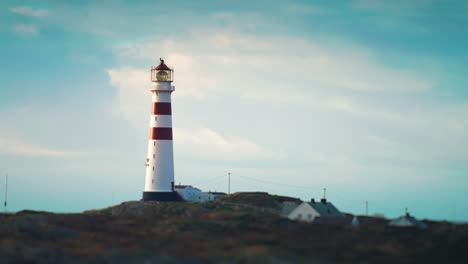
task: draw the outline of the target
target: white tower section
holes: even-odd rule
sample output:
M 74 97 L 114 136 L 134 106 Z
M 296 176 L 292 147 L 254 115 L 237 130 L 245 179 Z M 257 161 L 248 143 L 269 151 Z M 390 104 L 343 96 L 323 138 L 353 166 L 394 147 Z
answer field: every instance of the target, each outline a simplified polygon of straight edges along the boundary
M 148 145 L 148 152 L 145 165 L 146 165 L 145 185 L 143 195 L 143 200 L 170 201 L 175 201 L 182 200 L 174 190 L 174 167 L 173 152 L 171 95 L 174 90 L 174 86 L 172 86 L 173 76 L 173 70 L 168 67 L 161 58 L 161 63 L 156 67 L 152 68 L 151 73 L 152 86 L 150 90 L 152 94 L 152 108 L 150 120 L 150 129 Z

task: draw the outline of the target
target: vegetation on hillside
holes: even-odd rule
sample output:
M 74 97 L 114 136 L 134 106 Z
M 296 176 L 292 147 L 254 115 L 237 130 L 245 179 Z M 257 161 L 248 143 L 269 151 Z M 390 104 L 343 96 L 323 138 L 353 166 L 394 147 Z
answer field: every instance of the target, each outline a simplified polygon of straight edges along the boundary
M 302 201 L 298 198 L 294 198 L 285 196 L 271 195 L 265 192 L 246 192 L 244 193 L 236 193 L 224 196 L 219 197 L 218 201 L 245 205 L 249 205 L 261 208 L 270 209 L 277 211 L 281 210 L 284 202 L 296 202 L 298 203 Z
M 269 206 L 274 209 L 278 197 L 273 196 L 258 200 L 250 194 L 237 194 L 214 202 L 200 203 L 127 202 L 114 207 L 74 214 L 56 214 L 45 212 L 24 211 L 14 214 L 0 215 L 0 263 L 223 263 L 466 263 L 468 248 L 468 225 L 456 225 L 444 222 L 428 222 L 429 228 L 425 230 L 389 227 L 385 219 L 363 218 L 362 225 L 358 228 L 296 222 L 280 217 L 272 211 L 262 210 L 261 206 Z M 236 203 L 247 200 L 247 205 Z

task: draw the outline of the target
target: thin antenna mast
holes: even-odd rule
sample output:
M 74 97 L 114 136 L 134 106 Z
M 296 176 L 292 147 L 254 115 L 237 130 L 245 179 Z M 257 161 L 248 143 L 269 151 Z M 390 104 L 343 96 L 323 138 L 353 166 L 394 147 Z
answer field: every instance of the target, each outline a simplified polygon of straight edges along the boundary
M 323 188 L 323 198 L 326 199 L 326 188 Z

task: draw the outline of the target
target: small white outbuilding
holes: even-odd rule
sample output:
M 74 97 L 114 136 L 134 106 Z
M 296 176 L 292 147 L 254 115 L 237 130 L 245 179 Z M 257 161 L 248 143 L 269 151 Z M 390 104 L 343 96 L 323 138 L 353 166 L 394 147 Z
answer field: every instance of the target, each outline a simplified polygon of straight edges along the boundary
M 360 222 L 358 217 L 357 216 L 353 216 L 353 218 L 351 222 L 351 226 L 354 227 L 358 227 L 360 226 Z
M 186 201 L 197 201 L 201 195 L 202 191 L 199 189 L 190 185 L 176 185 L 174 188 L 177 193 Z
M 295 220 L 308 222 L 312 222 L 318 217 L 343 217 L 343 214 L 330 202 L 325 199 L 321 199 L 320 202 L 316 202 L 313 198 L 310 202 L 304 202 L 299 205 L 289 213 L 287 217 L 292 220 Z
M 193 202 L 202 202 L 215 200 L 217 197 L 222 196 L 227 194 L 220 192 L 203 192 L 199 189 L 190 185 L 176 185 L 174 188 L 177 193 L 186 201 Z
M 390 226 L 399 227 L 416 227 L 422 229 L 428 228 L 427 227 L 427 225 L 423 222 L 418 220 L 414 217 L 412 216 L 408 213 L 406 213 L 406 214 L 391 221 L 389 223 Z

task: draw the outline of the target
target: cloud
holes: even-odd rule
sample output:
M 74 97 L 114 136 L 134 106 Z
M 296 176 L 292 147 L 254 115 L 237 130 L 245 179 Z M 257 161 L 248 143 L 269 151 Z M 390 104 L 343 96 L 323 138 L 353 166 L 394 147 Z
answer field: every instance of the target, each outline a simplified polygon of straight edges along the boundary
M 264 159 L 280 159 L 284 158 L 284 155 L 270 153 L 252 141 L 246 138 L 235 136 L 225 136 L 211 129 L 204 127 L 200 128 L 187 130 L 175 129 L 174 133 L 175 151 L 179 151 L 186 155 L 197 158 L 204 158 L 214 160 L 241 160 Z
M 374 104 L 368 100 L 357 100 L 347 97 L 328 101 L 325 105 L 330 109 L 354 115 L 346 119 L 354 120 L 352 129 L 342 136 L 348 144 L 352 143 L 348 149 L 339 146 L 332 149 L 361 161 L 384 162 L 402 164 L 443 164 L 449 162 L 468 161 L 468 149 L 459 147 L 468 144 L 468 104 L 439 104 L 427 102 L 423 104 L 414 100 L 412 104 L 380 101 L 374 99 Z M 359 132 L 355 136 L 350 132 L 355 129 Z
M 80 155 L 82 154 L 77 152 L 72 152 L 55 149 L 43 146 L 40 146 L 26 142 L 18 138 L 14 137 L 10 137 L 8 138 L 4 137 L 0 137 L 0 153 L 9 155 L 26 156 L 32 156 L 55 157 L 66 157 Z
M 336 97 L 324 102 L 322 106 L 335 110 L 351 113 L 360 116 L 372 119 L 396 122 L 406 126 L 412 125 L 418 127 L 437 124 L 442 129 L 457 131 L 462 131 L 468 128 L 468 104 L 464 103 L 447 105 L 443 104 L 438 105 L 430 102 L 409 104 L 403 103 L 395 103 L 394 101 L 376 100 L 372 104 L 370 100 L 361 100 L 355 99 L 351 96 L 346 97 Z M 371 98 L 374 99 L 381 99 L 379 98 Z
M 202 97 L 209 93 L 229 92 L 236 91 L 240 97 L 273 102 L 308 103 L 307 98 L 322 99 L 344 93 L 354 92 L 373 93 L 406 93 L 426 91 L 433 87 L 434 81 L 413 70 L 391 68 L 380 63 L 371 51 L 348 44 L 332 45 L 317 40 L 278 36 L 267 36 L 218 31 L 197 31 L 181 39 L 176 38 L 157 40 L 150 40 L 139 43 L 115 45 L 114 54 L 119 58 L 132 61 L 156 61 L 151 54 L 167 54 L 167 61 L 176 65 L 176 81 L 182 80 L 194 95 Z M 189 58 L 189 64 L 177 58 Z M 175 62 L 170 61 L 172 54 Z M 182 65 L 179 69 L 178 62 Z
M 209 101 L 215 98 L 228 97 L 240 104 L 244 101 L 258 101 L 283 107 L 287 105 L 301 105 L 303 113 L 317 113 L 316 126 L 312 124 L 305 125 L 305 131 L 312 131 L 316 138 L 327 138 L 326 144 L 311 138 L 304 144 L 287 151 L 300 153 L 311 149 L 320 154 L 307 156 L 319 163 L 328 165 L 338 163 L 353 167 L 355 162 L 363 164 L 377 160 L 388 164 L 401 163 L 445 162 L 451 159 L 467 159 L 468 153 L 457 147 L 468 140 L 462 132 L 467 130 L 466 118 L 460 113 L 467 113 L 461 105 L 449 106 L 439 102 L 423 101 L 432 94 L 432 89 L 439 85 L 437 76 L 415 68 L 392 67 L 382 62 L 375 51 L 345 41 L 335 42 L 282 36 L 244 33 L 233 30 L 199 29 L 180 37 L 153 39 L 118 44 L 113 47 L 114 56 L 129 64 L 149 64 L 164 56 L 167 62 L 175 66 L 175 78 L 180 87 L 174 95 L 181 93 L 189 99 L 205 100 Z M 136 70 L 145 78 L 144 82 L 125 77 L 125 73 L 117 77 L 109 75 L 114 87 L 134 95 L 120 95 L 118 100 L 128 114 L 137 107 L 145 118 L 148 106 L 141 106 L 141 100 L 147 100 L 146 89 L 138 100 L 134 96 L 140 93 L 129 88 L 133 86 L 148 87 L 148 69 L 123 66 L 111 70 L 132 69 L 128 76 L 133 76 L 132 70 Z M 197 151 L 205 151 L 197 142 L 204 137 L 212 139 L 212 153 L 233 147 L 235 139 L 217 134 L 210 129 L 196 129 L 189 132 L 180 131 L 177 138 L 189 142 L 183 152 L 196 156 Z M 298 114 L 297 118 L 307 120 L 310 116 Z M 269 157 L 268 150 L 256 156 Z M 248 143 L 243 147 L 257 153 Z M 230 19 L 234 19 L 235 15 L 223 14 Z M 240 149 L 232 152 L 249 153 Z M 227 156 L 223 151 L 218 156 Z M 252 138 L 260 138 L 253 133 Z
M 180 78 L 175 77 L 175 84 L 185 88 L 177 91 L 177 96 L 187 96 L 199 99 L 205 97 L 207 93 L 211 92 L 217 88 L 217 83 L 212 74 L 207 74 L 203 67 L 199 66 L 206 64 L 202 59 L 189 53 L 181 53 L 171 47 L 173 47 L 179 44 L 171 40 L 165 40 L 155 45 L 151 42 L 140 45 L 120 45 L 114 48 L 114 52 L 118 57 L 125 58 L 130 58 L 145 59 L 147 63 L 144 68 L 138 68 L 126 66 L 108 69 L 108 72 L 111 79 L 111 84 L 117 85 L 121 88 L 125 86 L 129 87 L 132 86 L 144 85 L 149 87 L 150 81 L 149 77 L 150 65 L 159 63 L 159 58 L 163 57 L 171 68 L 174 64 L 175 75 L 184 77 Z M 131 78 L 130 80 L 126 80 L 126 72 L 132 74 L 132 76 L 138 72 L 140 76 L 146 75 L 140 79 Z M 160 52 L 155 52 L 157 50 Z M 121 79 L 124 81 L 119 81 Z
M 400 112 L 400 109 L 385 105 L 382 101 L 378 106 L 374 105 L 370 105 L 367 100 L 357 100 L 350 96 L 346 97 L 342 96 L 331 98 L 322 102 L 321 105 L 326 108 L 338 111 L 350 113 L 360 117 L 364 117 L 369 119 L 391 121 L 399 121 L 401 122 L 409 118 L 408 113 Z M 373 98 L 377 100 L 380 98 Z
M 350 100 L 346 98 L 334 98 L 324 102 L 324 105 L 327 107 L 338 110 L 353 113 L 357 113 L 358 111 L 356 108 L 355 104 Z
M 150 65 L 146 68 L 125 67 L 117 68 L 112 68 L 107 71 L 109 79 L 111 85 L 117 89 L 115 100 L 117 106 L 120 114 L 123 114 L 124 118 L 128 120 L 134 120 L 141 116 L 148 111 L 150 94 L 149 89 L 151 84 L 150 77 Z M 202 99 L 209 93 L 216 89 L 216 81 L 209 76 L 205 76 L 196 68 L 199 62 L 195 62 L 193 57 L 187 55 L 183 55 L 175 53 L 170 53 L 165 58 L 172 65 L 176 65 L 175 72 L 176 80 L 175 84 L 176 88 L 175 97 L 190 97 L 196 99 Z M 140 102 L 148 102 L 148 105 L 145 105 Z M 177 79 L 179 75 L 184 77 Z
M 144 71 L 144 70 L 127 67 L 116 69 L 110 69 L 107 71 L 111 85 L 118 89 L 114 99 L 115 101 L 111 106 L 114 113 L 121 116 L 128 121 L 137 120 L 146 112 L 147 114 L 149 107 L 149 97 L 150 77 L 149 70 Z M 140 102 L 144 102 L 147 101 L 148 105 L 144 105 Z
M 285 10 L 293 14 L 302 14 L 306 15 L 313 14 L 322 14 L 331 12 L 330 10 L 325 8 L 321 6 L 309 4 L 295 3 L 289 3 L 285 5 Z
M 398 0 L 394 1 L 376 0 L 358 0 L 354 2 L 353 1 L 352 6 L 359 9 L 367 9 L 387 11 L 389 10 L 403 10 L 407 9 L 414 10 L 419 10 L 426 7 L 434 6 L 434 0 L 418 0 L 408 1 Z
M 33 25 L 21 24 L 16 24 L 13 29 L 17 34 L 24 36 L 38 36 L 40 33 L 37 27 L 38 26 Z
M 184 129 L 175 128 L 174 133 L 176 151 L 188 156 L 201 158 L 218 159 L 225 159 L 246 160 L 253 159 L 278 158 L 248 139 L 235 136 L 224 136 L 217 132 L 211 129 L 203 127 L 194 129 Z M 134 123 L 135 126 L 140 126 L 142 120 L 146 120 L 148 114 L 149 104 L 149 70 L 142 70 L 133 68 L 109 69 L 108 74 L 112 85 L 117 88 L 117 92 L 113 106 L 117 104 L 117 115 L 121 116 L 128 121 Z M 193 92 L 189 92 L 181 96 L 186 96 L 193 95 Z M 182 86 L 181 92 L 191 86 Z M 184 63 L 180 63 L 180 68 L 184 67 Z M 146 105 L 140 102 L 148 102 Z
M 30 7 L 26 6 L 19 6 L 11 8 L 10 7 L 10 11 L 13 13 L 27 16 L 34 17 L 38 18 L 45 17 L 49 14 L 49 11 L 46 9 L 34 9 Z

